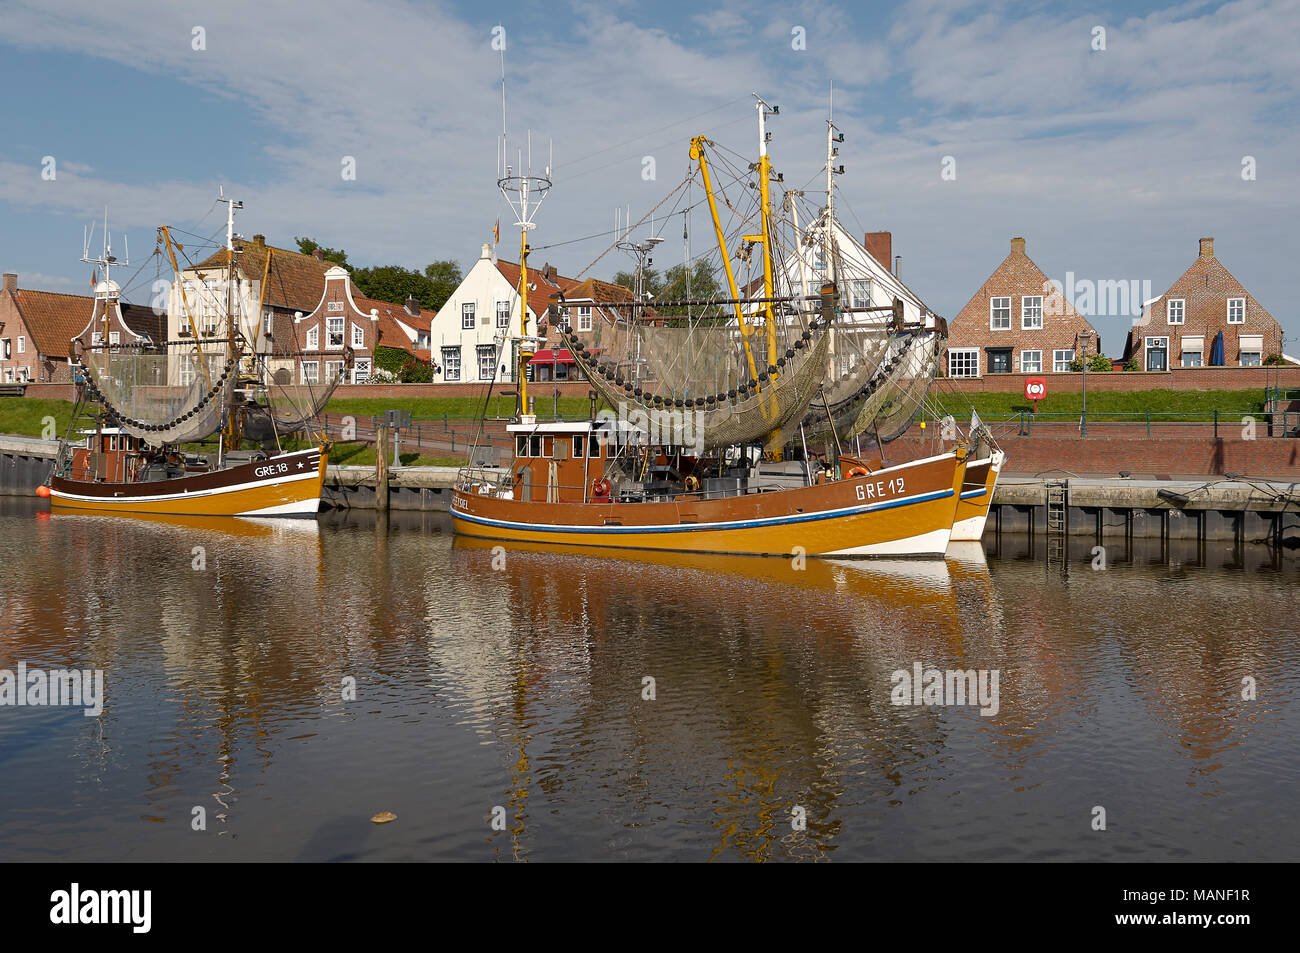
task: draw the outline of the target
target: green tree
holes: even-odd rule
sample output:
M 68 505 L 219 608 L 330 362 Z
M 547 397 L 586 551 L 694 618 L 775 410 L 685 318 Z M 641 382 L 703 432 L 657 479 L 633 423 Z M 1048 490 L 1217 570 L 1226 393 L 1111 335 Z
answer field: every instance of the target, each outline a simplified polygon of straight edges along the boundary
M 463 279 L 460 268 L 456 261 L 446 260 L 432 263 L 421 272 L 393 264 L 354 269 L 351 280 L 361 292 L 368 297 L 397 304 L 404 304 L 409 296 L 413 296 L 423 309 L 439 310 Z
M 329 248 L 320 245 L 311 238 L 303 237 L 295 237 L 295 241 L 301 254 L 312 255 L 319 249 L 324 259 L 335 263 L 346 268 L 350 267 L 347 258 L 346 250 Z

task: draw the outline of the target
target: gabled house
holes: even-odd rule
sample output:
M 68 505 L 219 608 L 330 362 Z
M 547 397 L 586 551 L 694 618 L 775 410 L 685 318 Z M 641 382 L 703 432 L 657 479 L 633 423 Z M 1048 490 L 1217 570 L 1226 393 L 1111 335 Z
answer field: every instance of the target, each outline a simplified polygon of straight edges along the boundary
M 1011 238 L 1010 252 L 950 324 L 948 344 L 941 359 L 942 372 L 952 378 L 976 378 L 991 374 L 1031 374 L 1068 372 L 1073 360 L 1101 352 L 1100 334 L 1052 284 L 1045 273 L 1027 256 L 1025 238 Z
M 424 311 L 410 298 L 405 307 L 355 294 L 346 269 L 335 265 L 325 272 L 322 293 L 310 313 L 296 312 L 292 318 L 272 319 L 268 339 L 273 356 L 267 359 L 275 381 L 286 384 L 318 384 L 345 374 L 347 350 L 351 349 L 354 364 L 343 380 L 347 383 L 365 383 L 373 375 L 376 347 L 384 346 L 404 350 L 428 360 L 427 340 L 419 329 L 433 323 L 434 312 Z
M 233 313 L 242 333 L 278 381 L 287 376 L 296 384 L 314 374 L 318 380 L 326 380 L 331 368 L 341 368 L 343 351 L 354 339 L 364 341 L 364 349 L 353 347 L 356 360 L 349 380 L 360 383 L 373 373 L 373 348 L 377 342 L 427 358 L 427 329 L 434 316 L 409 299 L 405 307 L 360 297 L 353 293 L 347 271 L 327 260 L 318 251 L 310 255 L 265 244 L 265 236 L 258 234 L 251 240 L 235 238 L 237 252 L 233 278 Z M 168 307 L 168 331 L 173 340 L 190 341 L 196 332 L 203 353 L 224 354 L 225 344 L 221 329 L 226 309 L 227 252 L 223 249 L 182 272 L 180 285 L 171 290 Z M 195 361 L 191 350 L 179 348 L 172 354 L 170 375 L 173 383 L 188 383 Z M 246 360 L 243 372 L 262 377 L 261 366 Z M 376 329 L 369 323 L 372 309 L 381 315 Z M 339 345 L 338 322 L 346 322 Z M 356 322 L 362 329 L 358 337 L 350 325 Z M 308 335 L 312 327 L 317 328 L 314 339 Z M 316 312 L 331 306 L 341 310 Z M 309 317 L 314 318 L 306 328 L 302 323 Z
M 0 383 L 71 381 L 70 360 L 73 355 L 72 339 L 78 338 L 86 348 L 104 343 L 117 346 L 150 341 L 158 345 L 166 341 L 166 321 L 150 308 L 118 301 L 119 289 L 115 282 L 105 280 L 98 283 L 93 297 L 18 288 L 18 275 L 10 273 L 4 275 L 0 287 Z
M 491 244 L 482 244 L 479 258 L 431 322 L 430 346 L 435 367 L 435 380 L 442 382 L 516 382 L 518 357 L 517 343 L 509 339 L 520 337 L 520 266 L 516 263 L 495 259 Z M 544 337 L 540 329 L 545 324 L 547 334 L 554 331 L 546 320 L 547 310 L 553 295 L 578 287 L 577 281 L 559 276 L 551 267 L 544 265 L 528 271 L 528 306 L 530 335 Z
M 1200 238 L 1198 258 L 1164 294 L 1146 304 L 1141 321 L 1129 331 L 1124 354 L 1126 360 L 1135 359 L 1142 370 L 1163 371 L 1175 366 L 1185 368 L 1219 366 L 1259 366 L 1271 355 L 1282 355 L 1282 327 L 1215 257 L 1213 237 Z M 1222 334 L 1222 355 L 1215 354 L 1215 341 Z

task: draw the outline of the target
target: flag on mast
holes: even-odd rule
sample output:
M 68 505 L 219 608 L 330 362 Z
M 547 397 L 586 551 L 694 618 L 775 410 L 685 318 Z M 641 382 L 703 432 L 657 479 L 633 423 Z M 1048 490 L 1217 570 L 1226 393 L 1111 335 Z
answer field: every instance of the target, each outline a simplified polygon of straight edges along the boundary
M 499 218 L 494 225 L 494 243 L 499 243 Z

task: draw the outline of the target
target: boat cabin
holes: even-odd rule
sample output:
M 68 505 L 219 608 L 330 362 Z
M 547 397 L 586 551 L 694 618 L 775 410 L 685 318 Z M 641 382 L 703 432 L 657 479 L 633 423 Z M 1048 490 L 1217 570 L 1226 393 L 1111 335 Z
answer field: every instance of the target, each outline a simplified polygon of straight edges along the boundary
M 571 502 L 590 502 L 610 499 L 612 484 L 608 468 L 618 460 L 628 460 L 627 447 L 644 445 L 645 433 L 623 421 L 607 418 L 579 421 L 534 422 L 525 417 L 525 422 L 508 425 L 506 429 L 514 438 L 514 458 L 511 471 L 515 499 L 526 501 Z
M 189 472 L 207 470 L 197 458 L 188 461 L 179 453 L 164 454 L 149 446 L 141 439 L 117 427 L 104 427 L 97 430 L 82 430 L 80 443 L 71 445 L 69 470 L 59 475 L 76 480 L 116 483 L 149 482 L 171 479 Z

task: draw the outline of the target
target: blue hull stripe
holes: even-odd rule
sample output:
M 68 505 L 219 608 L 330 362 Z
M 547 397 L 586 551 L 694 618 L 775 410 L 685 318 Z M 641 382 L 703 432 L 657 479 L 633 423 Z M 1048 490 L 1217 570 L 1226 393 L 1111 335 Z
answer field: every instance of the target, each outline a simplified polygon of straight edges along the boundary
M 885 502 L 816 513 L 716 523 L 682 524 L 667 526 L 562 526 L 550 524 L 525 523 L 499 520 L 469 514 L 453 508 L 451 516 L 479 525 L 539 532 L 606 534 L 676 533 L 744 529 L 803 523 L 863 514 L 951 497 L 955 494 L 951 489 Z

